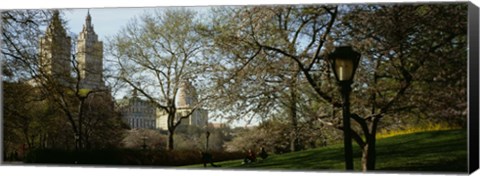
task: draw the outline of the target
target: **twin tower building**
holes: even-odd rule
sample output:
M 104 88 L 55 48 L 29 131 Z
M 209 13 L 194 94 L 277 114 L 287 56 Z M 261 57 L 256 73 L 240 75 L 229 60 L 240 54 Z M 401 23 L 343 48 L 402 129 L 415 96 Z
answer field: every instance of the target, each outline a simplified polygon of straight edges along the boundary
M 72 48 L 72 39 L 68 36 L 60 18 L 58 11 L 54 11 L 52 19 L 46 30 L 45 36 L 40 39 L 40 62 L 42 73 L 53 76 L 61 82 L 59 83 L 71 83 L 77 81 L 71 79 L 72 70 L 77 70 L 81 79 L 79 83 L 80 87 L 84 89 L 105 89 L 105 85 L 102 74 L 103 70 L 103 43 L 99 40 L 91 22 L 91 17 L 89 13 L 87 14 L 86 21 L 81 32 L 80 33 L 76 42 L 77 46 Z
M 61 83 L 71 83 L 72 75 L 72 70 L 82 78 L 77 83 L 81 89 L 99 90 L 106 89 L 105 83 L 103 79 L 103 42 L 99 40 L 92 24 L 92 19 L 88 11 L 85 23 L 75 43 L 77 47 L 72 47 L 72 39 L 67 33 L 63 25 L 58 11 L 54 11 L 51 21 L 46 30 L 45 34 L 40 40 L 40 68 L 42 72 L 55 78 Z M 147 101 L 143 100 L 137 95 L 136 91 L 132 91 L 131 95 L 127 96 L 123 99 L 118 101 L 117 109 L 121 112 L 123 120 L 132 128 L 142 128 L 167 130 L 167 114 L 162 110 L 157 108 Z M 195 89 L 186 79 L 182 83 L 177 95 L 176 104 L 178 108 L 178 116 L 190 112 L 197 100 L 197 95 Z M 200 109 L 196 109 L 189 119 L 185 119 L 181 124 L 203 127 L 207 125 L 207 111 Z

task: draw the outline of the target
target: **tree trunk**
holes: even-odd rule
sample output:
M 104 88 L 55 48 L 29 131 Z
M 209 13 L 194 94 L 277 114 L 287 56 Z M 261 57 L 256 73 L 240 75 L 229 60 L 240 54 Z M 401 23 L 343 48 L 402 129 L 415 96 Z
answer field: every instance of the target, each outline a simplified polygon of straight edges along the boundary
M 297 109 L 296 102 L 297 104 L 296 81 L 297 83 L 296 75 L 294 75 L 290 84 L 290 106 L 290 117 L 292 125 L 291 139 L 290 144 L 290 149 L 292 152 L 295 151 L 299 151 L 301 147 L 300 144 L 298 136 L 299 136 L 298 127 L 297 113 Z
M 167 149 L 171 151 L 172 150 L 174 149 L 174 137 L 173 139 L 174 134 L 173 130 L 169 130 L 168 136 Z
M 361 122 L 364 126 L 363 131 L 365 135 L 365 142 L 363 145 L 359 144 L 362 148 L 362 169 L 364 172 L 368 171 L 375 170 L 376 156 L 376 131 L 378 123 L 380 119 L 381 118 L 375 117 L 373 117 L 373 119 L 370 123 L 368 128 L 365 126 L 367 126 L 366 121 Z M 354 118 L 357 119 L 359 118 Z
M 170 151 L 174 149 L 174 132 L 176 128 L 176 124 L 174 122 L 176 115 L 176 110 L 173 108 L 171 109 L 168 115 L 168 133 L 167 150 L 171 150 Z
M 367 158 L 367 170 L 375 170 L 376 156 L 376 147 L 375 140 L 374 140 L 367 146 L 369 146 L 368 148 L 368 152 L 369 154 Z
M 376 151 L 375 143 L 375 139 L 374 135 L 369 134 L 367 135 L 368 137 L 367 142 L 365 146 L 363 146 L 362 151 L 362 169 L 364 172 L 369 171 L 375 170 Z
M 292 152 L 295 151 L 299 151 L 300 149 L 298 135 L 298 130 L 297 115 L 296 110 L 297 112 L 296 105 L 296 96 L 295 91 L 292 86 L 291 89 L 292 87 L 291 94 L 291 95 L 290 112 L 292 126 L 291 139 L 290 143 L 291 145 L 290 147 Z
M 373 117 L 373 119 L 370 124 L 370 132 L 367 136 L 367 144 L 366 153 L 367 151 L 366 160 L 366 169 L 369 170 L 375 170 L 376 156 L 376 132 L 380 117 Z
M 365 172 L 369 170 L 375 170 L 376 156 L 376 131 L 378 123 L 381 118 L 381 116 L 373 116 L 367 119 L 361 117 L 355 114 L 351 115 L 351 116 L 354 120 L 358 122 L 362 128 L 363 133 L 365 136 L 365 141 L 362 140 L 359 134 L 352 131 L 353 137 L 357 143 L 361 148 L 362 152 L 362 170 Z
M 83 149 L 84 147 L 83 123 L 84 107 L 85 102 L 86 98 L 80 98 L 80 102 L 78 110 L 79 111 L 78 116 L 78 147 L 79 149 Z

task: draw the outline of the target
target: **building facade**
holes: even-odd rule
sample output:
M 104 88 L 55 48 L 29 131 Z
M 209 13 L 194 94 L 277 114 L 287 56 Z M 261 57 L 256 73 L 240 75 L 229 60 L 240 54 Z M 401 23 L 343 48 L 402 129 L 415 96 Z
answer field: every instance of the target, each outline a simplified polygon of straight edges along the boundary
M 39 53 L 40 55 L 39 59 L 41 74 L 45 76 L 51 76 L 64 83 L 66 82 L 70 82 L 72 67 L 71 64 L 71 38 L 68 36 L 60 18 L 58 11 L 54 11 L 51 22 L 46 29 L 45 35 L 40 38 L 40 49 Z
M 92 89 L 104 89 L 105 85 L 103 79 L 102 72 L 103 74 L 103 42 L 98 40 L 98 37 L 91 22 L 91 17 L 88 11 L 85 23 L 78 37 L 77 42 L 77 51 L 76 55 L 78 63 L 80 75 L 82 79 L 81 84 L 81 88 Z
M 176 102 L 177 112 L 175 116 L 175 122 L 179 120 L 183 116 L 185 116 L 191 113 L 190 117 L 182 120 L 181 125 L 191 125 L 203 128 L 207 126 L 208 120 L 208 111 L 205 110 L 198 107 L 198 98 L 196 90 L 189 80 L 184 80 L 180 85 L 176 98 Z M 156 128 L 162 130 L 167 130 L 168 128 L 167 120 L 169 115 L 162 109 L 157 109 L 157 123 Z M 192 114 L 192 110 L 194 110 Z
M 133 128 L 156 129 L 156 108 L 150 102 L 143 100 L 139 98 L 135 89 L 131 98 L 125 98 L 119 102 L 119 110 L 124 121 L 126 123 L 131 127 L 129 128 Z
M 93 28 L 91 21 L 91 17 L 89 13 L 87 13 L 86 20 L 82 30 L 78 37 L 76 53 L 72 53 L 72 46 L 71 37 L 67 35 L 66 29 L 64 28 L 58 11 L 54 11 L 51 22 L 47 28 L 44 36 L 40 38 L 40 69 L 45 77 L 49 75 L 70 87 L 74 86 L 78 83 L 76 79 L 72 77 L 72 73 L 77 71 L 73 68 L 73 63 L 77 63 L 79 69 L 76 75 L 80 75 L 80 80 L 79 84 L 81 89 L 90 89 L 92 90 L 105 89 L 105 84 L 102 77 L 103 67 L 103 43 L 97 39 L 98 37 Z M 76 62 L 71 62 L 73 61 L 72 54 L 75 55 Z
M 138 97 L 137 93 L 134 89 L 131 97 L 126 97 L 118 102 L 118 110 L 121 112 L 123 120 L 132 128 L 139 128 L 156 129 L 164 131 L 168 131 L 168 115 L 166 111 L 156 107 L 151 103 Z M 208 111 L 195 107 L 198 102 L 195 88 L 189 82 L 184 82 L 179 89 L 176 99 L 177 112 L 175 121 L 177 121 L 180 117 L 188 115 L 194 108 L 195 110 L 190 116 L 190 117 L 182 120 L 181 125 L 189 125 L 201 127 L 206 127 L 208 120 Z

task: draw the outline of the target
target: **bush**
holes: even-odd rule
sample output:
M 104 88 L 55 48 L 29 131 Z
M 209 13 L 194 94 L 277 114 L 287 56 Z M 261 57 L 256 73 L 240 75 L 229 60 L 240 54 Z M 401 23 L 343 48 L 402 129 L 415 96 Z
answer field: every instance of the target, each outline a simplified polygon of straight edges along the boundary
M 169 151 L 161 150 L 149 150 L 119 149 L 86 150 L 77 151 L 53 149 L 39 149 L 37 150 L 33 150 L 28 153 L 25 159 L 25 163 L 66 164 L 72 164 L 103 165 L 143 165 L 166 166 L 178 166 L 196 164 L 202 163 L 202 156 L 200 151 L 196 150 Z M 238 152 L 211 152 L 213 156 L 213 160 L 216 162 L 243 158 L 245 154 Z

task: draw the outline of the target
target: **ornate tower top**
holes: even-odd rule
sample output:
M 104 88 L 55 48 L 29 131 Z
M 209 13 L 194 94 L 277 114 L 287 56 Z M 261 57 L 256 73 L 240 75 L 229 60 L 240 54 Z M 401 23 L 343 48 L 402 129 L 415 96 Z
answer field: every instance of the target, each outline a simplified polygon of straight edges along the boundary
M 98 40 L 98 37 L 93 28 L 92 19 L 88 10 L 83 28 L 78 37 L 77 50 L 77 58 L 79 63 L 80 73 L 82 79 L 82 87 L 91 89 L 104 88 L 104 82 L 102 77 L 103 71 L 103 42 Z
M 46 35 L 54 35 L 51 37 L 59 36 L 63 37 L 66 36 L 66 31 L 62 24 L 61 20 L 60 19 L 59 11 L 54 9 L 51 21 L 49 25 L 46 30 Z
M 87 24 L 90 24 L 91 22 L 91 17 L 89 12 L 89 8 L 87 12 L 87 17 L 86 18 Z
M 92 22 L 91 16 L 89 12 L 89 11 L 88 9 L 87 14 L 85 21 L 85 24 L 83 26 L 82 33 L 90 32 L 94 34 L 96 36 L 95 32 L 94 31 L 93 26 L 91 20 Z

